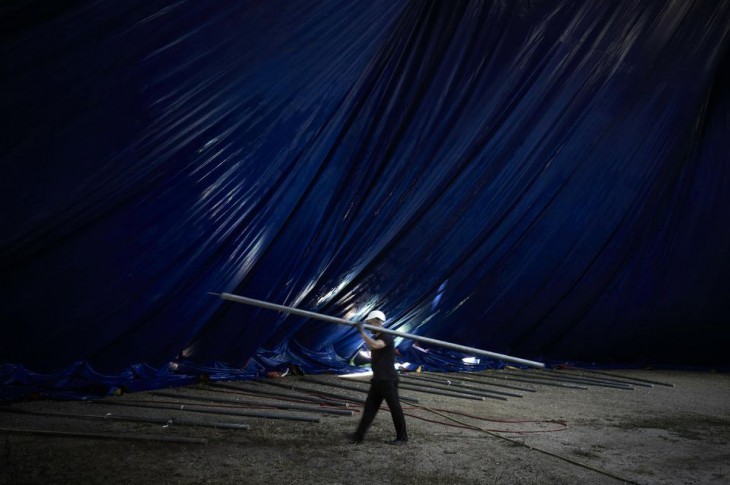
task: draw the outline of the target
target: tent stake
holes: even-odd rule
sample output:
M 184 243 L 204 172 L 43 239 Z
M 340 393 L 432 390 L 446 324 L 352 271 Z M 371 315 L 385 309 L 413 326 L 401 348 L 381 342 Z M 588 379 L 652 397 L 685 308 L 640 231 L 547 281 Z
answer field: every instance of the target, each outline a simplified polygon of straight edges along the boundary
M 542 363 L 492 352 L 408 333 L 396 331 L 380 327 L 367 324 L 363 324 L 363 327 L 372 331 L 385 333 L 422 342 L 427 344 L 458 351 L 473 355 L 478 355 L 521 364 L 542 369 L 546 366 Z M 276 304 L 255 299 L 227 293 L 210 293 L 226 300 L 255 306 L 263 308 L 293 314 L 300 316 L 322 320 L 327 322 L 351 326 L 357 326 L 358 323 L 343 319 L 287 306 Z

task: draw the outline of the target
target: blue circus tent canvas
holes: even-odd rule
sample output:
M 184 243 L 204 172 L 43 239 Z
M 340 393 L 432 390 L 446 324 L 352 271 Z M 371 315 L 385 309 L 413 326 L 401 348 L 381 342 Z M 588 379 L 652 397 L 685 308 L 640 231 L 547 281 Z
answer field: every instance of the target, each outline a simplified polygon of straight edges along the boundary
M 208 292 L 229 292 L 354 320 L 375 308 L 385 311 L 392 329 L 547 362 L 718 366 L 727 365 L 730 259 L 728 114 L 730 1 L 551 1 L 191 2 L 107 1 L 5 2 L 0 8 L 0 99 L 2 103 L 0 277 L 0 366 L 5 391 L 103 392 L 116 385 L 158 387 L 195 378 L 198 374 L 246 375 L 295 363 L 310 372 L 342 371 L 362 343 L 352 329 L 223 301 Z M 459 356 L 433 353 L 426 362 L 434 369 L 448 369 Z M 406 340 L 401 353 L 419 359 Z

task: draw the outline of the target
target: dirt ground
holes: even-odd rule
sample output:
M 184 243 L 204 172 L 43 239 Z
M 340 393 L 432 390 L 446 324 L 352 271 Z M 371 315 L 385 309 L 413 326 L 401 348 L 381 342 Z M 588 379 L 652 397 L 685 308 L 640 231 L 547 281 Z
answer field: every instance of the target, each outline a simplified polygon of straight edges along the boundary
M 267 409 L 258 404 L 232 406 L 210 401 L 194 401 L 192 397 L 292 404 L 291 400 L 258 394 L 272 392 L 301 397 L 314 395 L 269 384 L 249 382 L 228 383 L 248 393 L 204 385 L 166 391 L 181 394 L 173 397 L 146 392 L 107 398 L 100 403 L 39 401 L 14 403 L 0 414 L 0 484 L 149 484 L 261 484 L 356 484 L 373 482 L 399 484 L 443 484 L 466 483 L 493 484 L 597 483 L 684 484 L 730 484 L 730 375 L 725 373 L 645 370 L 613 370 L 611 374 L 657 381 L 674 385 L 632 386 L 632 389 L 596 386 L 598 375 L 579 371 L 559 371 L 560 379 L 588 376 L 591 385 L 567 381 L 547 380 L 540 384 L 519 382 L 513 379 L 545 375 L 538 371 L 498 370 L 479 373 L 491 377 L 467 376 L 475 381 L 457 381 L 462 374 L 413 374 L 417 377 L 447 379 L 481 393 L 489 389 L 522 395 L 481 400 L 435 395 L 401 388 L 402 398 L 418 398 L 418 403 L 404 402 L 410 438 L 408 445 L 397 447 L 383 443 L 395 436 L 388 411 L 380 411 L 363 445 L 351 445 L 344 436 L 358 424 L 363 393 L 319 384 L 297 377 L 276 378 L 275 383 L 333 393 L 353 400 L 347 408 L 300 401 L 301 405 L 343 411 L 348 415 L 330 415 L 301 410 Z M 51 416 L 47 413 L 119 417 L 125 416 L 188 419 L 207 423 L 220 422 L 250 424 L 248 431 L 174 424 L 169 425 L 73 417 Z M 279 418 L 295 416 L 320 422 L 223 415 L 192 412 L 191 408 L 219 412 L 266 412 Z M 8 428 L 109 435 L 104 437 L 61 436 L 11 432 Z M 184 411 L 112 405 L 134 401 L 139 404 L 186 403 Z M 321 381 L 366 389 L 366 385 L 331 376 L 315 376 Z M 197 438 L 201 443 L 155 442 L 146 437 Z M 404 378 L 401 386 L 425 386 L 428 381 Z M 486 385 L 490 383 L 522 387 L 523 391 Z M 37 412 L 21 415 L 7 409 Z

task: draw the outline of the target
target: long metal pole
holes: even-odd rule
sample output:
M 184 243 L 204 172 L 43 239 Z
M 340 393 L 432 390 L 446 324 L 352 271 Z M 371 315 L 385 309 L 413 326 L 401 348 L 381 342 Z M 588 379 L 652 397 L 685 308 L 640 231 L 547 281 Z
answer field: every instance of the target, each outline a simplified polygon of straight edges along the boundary
M 260 401 L 248 400 L 237 398 L 233 399 L 219 398 L 206 396 L 176 393 L 170 392 L 152 392 L 151 394 L 156 396 L 187 399 L 195 401 L 211 402 L 247 406 L 302 411 L 325 414 L 353 416 L 353 410 L 327 408 L 318 406 L 290 404 L 268 401 Z
M 562 383 L 560 382 L 540 381 L 532 379 L 523 378 L 510 376 L 511 377 L 484 374 L 471 372 L 460 371 L 459 374 L 471 375 L 475 377 L 482 378 L 521 382 L 556 387 L 562 387 L 574 389 L 587 390 L 587 387 L 579 386 L 576 384 Z
M 619 375 L 610 373 L 597 371 L 598 370 L 580 368 L 583 370 L 592 373 L 624 379 L 646 383 L 660 385 L 670 387 L 674 387 L 674 384 L 652 380 L 645 379 L 633 377 Z
M 348 403 L 343 401 L 338 401 L 322 398 L 316 398 L 309 396 L 295 395 L 251 388 L 242 388 L 234 385 L 222 383 L 211 383 L 203 388 L 215 391 L 237 394 L 254 395 L 261 395 L 269 397 L 276 397 L 299 402 L 312 402 L 322 405 L 326 405 L 342 407 L 348 407 Z
M 428 344 L 474 355 L 478 355 L 521 364 L 537 368 L 544 368 L 545 364 L 538 362 L 519 358 L 452 343 L 399 331 L 392 330 L 368 324 L 363 324 L 363 327 L 372 331 L 385 333 L 422 342 Z M 288 313 L 309 318 L 318 319 L 327 322 L 357 327 L 358 323 L 336 317 L 321 314 L 292 307 L 281 305 L 228 293 L 210 293 L 218 296 L 225 300 L 256 306 L 262 308 Z
M 154 435 L 139 435 L 127 433 L 101 433 L 79 432 L 50 430 L 44 429 L 20 428 L 11 428 L 1 427 L 0 434 L 6 433 L 19 434 L 34 434 L 38 435 L 96 439 L 132 440 L 153 441 L 160 441 L 176 443 L 193 444 L 207 444 L 208 440 L 204 438 L 198 438 L 178 436 Z
M 519 370 L 518 373 L 518 377 L 525 377 L 543 382 L 561 382 L 575 384 L 579 384 L 591 386 L 605 387 L 629 390 L 633 390 L 633 388 L 627 384 L 617 384 L 594 380 L 592 379 L 568 376 L 560 376 L 553 374 L 542 374 L 547 371 L 540 370 L 538 371 Z
M 430 382 L 425 382 L 417 378 L 412 377 L 409 373 L 403 376 L 405 381 L 412 385 L 417 385 L 426 389 L 436 389 L 438 390 L 455 392 L 461 394 L 480 396 L 493 399 L 506 400 L 504 397 L 473 389 L 468 389 L 460 388 L 456 389 L 448 385 L 442 385 Z M 522 397 L 521 395 L 516 397 Z
M 282 414 L 261 412 L 240 410 L 240 409 L 225 408 L 212 409 L 207 407 L 180 403 L 150 402 L 149 404 L 139 401 L 99 400 L 101 401 L 91 401 L 96 404 L 137 407 L 153 409 L 170 410 L 232 416 L 239 416 L 261 418 L 311 422 L 319 423 L 321 418 L 295 414 Z
M 470 394 L 466 394 L 454 391 L 443 390 L 439 390 L 432 388 L 428 388 L 421 386 L 415 386 L 405 383 L 399 383 L 399 389 L 405 389 L 418 392 L 435 395 L 439 395 L 471 400 L 484 401 L 487 399 L 483 396 L 478 396 Z M 495 399 L 506 400 L 505 398 L 500 398 L 494 397 Z
M 259 380 L 260 383 L 272 386 L 276 386 L 298 392 L 301 392 L 309 394 L 314 394 L 332 398 L 345 400 L 351 402 L 363 404 L 365 403 L 365 399 L 342 395 L 314 389 L 311 388 L 293 385 L 280 382 L 276 382 L 269 380 Z
M 170 418 L 119 415 L 108 413 L 101 415 L 78 414 L 57 412 L 41 412 L 11 408 L 6 408 L 0 407 L 0 411 L 17 413 L 21 414 L 37 416 L 48 416 L 94 420 L 123 421 L 169 425 L 184 425 L 191 426 L 210 427 L 220 429 L 226 429 L 249 430 L 251 426 L 247 424 L 214 422 L 210 423 L 202 421 L 187 420 L 178 418 L 174 419 Z
M 512 397 L 517 397 L 519 398 L 524 397 L 520 394 L 512 393 L 503 391 L 499 391 L 490 389 L 479 388 L 463 383 L 466 381 L 460 381 L 456 379 L 437 378 L 420 375 L 418 376 L 412 374 L 408 374 L 404 376 L 407 379 L 438 384 L 444 386 L 444 385 L 457 391 L 462 393 L 461 389 L 465 389 L 479 392 L 484 391 L 488 393 Z

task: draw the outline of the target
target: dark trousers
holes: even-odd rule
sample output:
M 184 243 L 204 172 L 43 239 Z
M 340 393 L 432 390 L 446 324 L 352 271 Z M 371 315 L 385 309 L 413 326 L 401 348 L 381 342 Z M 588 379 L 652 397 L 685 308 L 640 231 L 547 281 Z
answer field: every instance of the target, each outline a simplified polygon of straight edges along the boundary
M 355 434 L 358 439 L 363 439 L 368 429 L 372 423 L 384 399 L 390 410 L 396 432 L 396 439 L 401 440 L 408 440 L 404 415 L 400 403 L 398 393 L 398 381 L 372 380 L 370 386 L 361 420 Z

